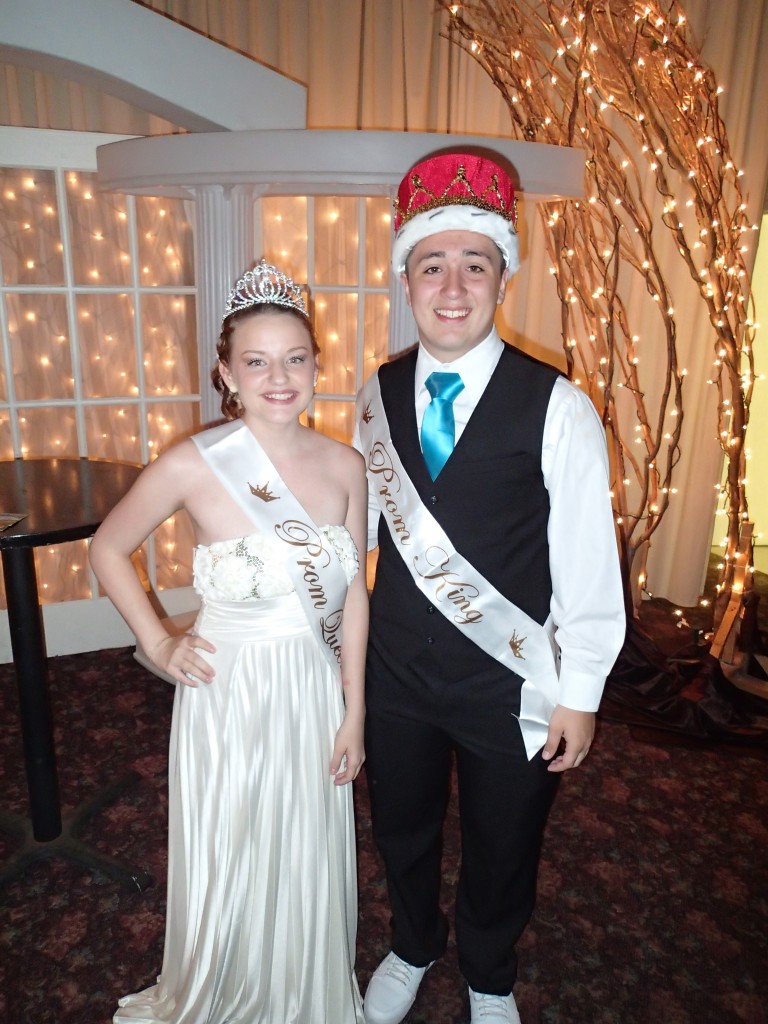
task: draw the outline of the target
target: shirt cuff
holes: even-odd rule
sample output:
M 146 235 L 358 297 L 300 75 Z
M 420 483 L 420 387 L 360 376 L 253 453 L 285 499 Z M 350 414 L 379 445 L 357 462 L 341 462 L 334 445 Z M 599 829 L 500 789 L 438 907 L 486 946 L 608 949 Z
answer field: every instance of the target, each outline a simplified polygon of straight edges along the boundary
M 605 677 L 597 677 L 591 674 L 583 673 L 573 669 L 561 668 L 559 683 L 559 697 L 558 702 L 560 706 L 574 710 L 593 713 L 597 711 L 605 685 Z

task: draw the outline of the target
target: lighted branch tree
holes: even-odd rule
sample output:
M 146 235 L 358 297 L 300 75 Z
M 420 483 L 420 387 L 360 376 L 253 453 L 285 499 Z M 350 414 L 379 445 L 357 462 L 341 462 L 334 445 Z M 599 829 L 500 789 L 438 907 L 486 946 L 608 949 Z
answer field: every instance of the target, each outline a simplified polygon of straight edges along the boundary
M 674 493 L 673 478 L 683 424 L 685 369 L 679 364 L 676 317 L 657 240 L 659 231 L 669 231 L 708 311 L 715 356 L 712 382 L 717 391 L 718 436 L 727 460 L 727 482 L 723 495 L 728 521 L 727 545 L 715 611 L 715 627 L 723 622 L 732 596 L 736 606 L 750 582 L 751 536 L 744 485 L 744 436 L 753 384 L 751 293 L 744 261 L 744 233 L 749 230 L 740 183 L 718 107 L 719 86 L 687 38 L 681 5 L 612 0 L 472 0 L 460 4 L 439 0 L 451 15 L 450 36 L 480 63 L 507 101 L 514 137 L 584 149 L 586 201 L 549 202 L 540 207 L 561 306 L 562 337 L 570 376 L 585 386 L 604 419 L 612 455 L 615 509 L 628 585 L 635 609 L 645 588 L 648 548 Z M 642 340 L 633 329 L 627 307 L 640 282 L 660 327 Z M 663 196 L 663 214 L 653 214 L 652 186 Z M 639 365 L 641 348 L 650 378 L 642 377 Z

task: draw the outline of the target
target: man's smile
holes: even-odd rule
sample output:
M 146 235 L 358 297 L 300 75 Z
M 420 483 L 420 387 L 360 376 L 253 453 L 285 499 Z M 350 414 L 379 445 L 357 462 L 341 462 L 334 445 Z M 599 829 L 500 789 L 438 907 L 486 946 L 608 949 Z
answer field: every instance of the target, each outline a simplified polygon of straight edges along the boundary
M 471 311 L 466 308 L 460 309 L 434 309 L 435 314 L 441 317 L 449 319 L 460 319 L 469 315 Z

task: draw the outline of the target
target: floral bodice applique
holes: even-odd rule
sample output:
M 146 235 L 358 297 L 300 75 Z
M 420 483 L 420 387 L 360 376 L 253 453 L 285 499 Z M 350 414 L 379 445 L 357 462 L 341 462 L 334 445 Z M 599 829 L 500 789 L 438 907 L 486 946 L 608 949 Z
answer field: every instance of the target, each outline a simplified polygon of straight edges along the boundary
M 257 531 L 245 537 L 216 542 L 208 546 L 199 545 L 193 550 L 194 590 L 203 597 L 214 600 L 233 601 L 270 598 L 288 595 L 294 591 L 293 583 L 285 565 L 285 544 L 275 537 Z M 351 536 L 345 527 L 336 525 L 320 527 L 320 533 L 329 541 L 339 558 L 349 586 L 359 569 L 358 553 Z

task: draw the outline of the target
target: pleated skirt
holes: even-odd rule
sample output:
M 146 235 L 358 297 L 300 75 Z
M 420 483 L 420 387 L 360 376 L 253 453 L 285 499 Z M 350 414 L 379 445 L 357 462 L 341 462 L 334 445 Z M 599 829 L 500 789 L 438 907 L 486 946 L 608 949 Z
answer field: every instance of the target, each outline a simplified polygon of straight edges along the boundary
M 354 967 L 357 908 L 355 845 L 351 786 L 334 786 L 329 767 L 335 735 L 344 715 L 341 679 L 319 649 L 296 595 L 259 601 L 205 603 L 195 630 L 217 647 L 215 655 L 205 654 L 217 673 L 211 685 L 177 687 L 170 740 L 168 898 L 163 968 L 155 986 L 121 999 L 114 1024 L 362 1024 L 363 1016 Z

